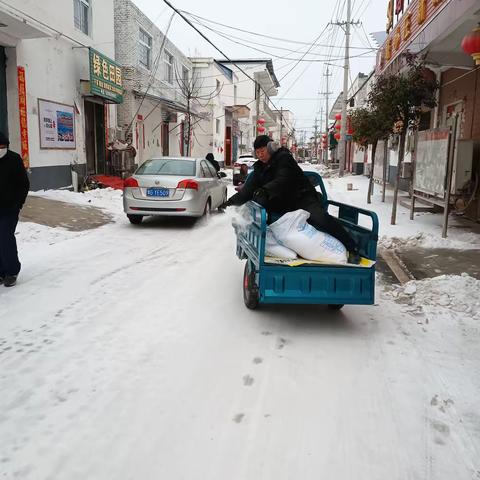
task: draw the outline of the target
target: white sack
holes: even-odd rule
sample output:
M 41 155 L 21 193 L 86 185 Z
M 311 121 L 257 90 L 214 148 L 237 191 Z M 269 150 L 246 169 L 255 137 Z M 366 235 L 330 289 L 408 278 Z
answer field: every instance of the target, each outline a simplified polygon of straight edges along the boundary
M 301 210 L 288 212 L 270 226 L 271 230 L 278 241 L 283 245 L 293 250 L 300 256 L 308 260 L 314 260 L 328 263 L 343 264 L 347 264 L 347 252 L 345 247 L 340 241 L 328 234 L 317 230 L 307 222 L 310 215 L 308 211 Z
M 283 259 L 288 260 L 292 260 L 298 257 L 296 253 L 292 250 L 280 244 L 275 237 L 271 231 L 270 227 L 267 227 L 266 240 L 266 256 L 274 257 Z

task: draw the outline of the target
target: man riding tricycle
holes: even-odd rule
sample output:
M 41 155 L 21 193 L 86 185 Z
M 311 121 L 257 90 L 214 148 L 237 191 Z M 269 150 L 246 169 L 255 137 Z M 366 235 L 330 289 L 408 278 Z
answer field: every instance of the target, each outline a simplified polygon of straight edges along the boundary
M 243 206 L 243 214 L 249 221 L 234 225 L 237 233 L 237 256 L 247 260 L 244 278 L 244 296 L 247 307 L 255 308 L 262 303 L 303 303 L 326 304 L 339 309 L 345 304 L 374 304 L 375 264 L 378 233 L 378 220 L 375 213 L 329 200 L 319 173 L 303 171 L 286 148 L 281 148 L 265 134 L 256 138 L 254 145 L 257 161 L 243 188 L 226 202 L 225 206 Z M 275 228 L 281 218 L 284 224 L 287 217 L 297 216 L 302 214 L 305 221 L 301 227 L 294 227 L 310 239 L 321 232 L 330 239 L 328 245 L 336 242 L 345 248 L 345 260 L 340 263 L 329 263 L 308 254 L 294 261 L 279 261 L 268 252 L 267 236 L 280 230 Z M 360 214 L 371 218 L 371 228 L 359 225 Z M 338 218 L 328 212 L 329 206 L 338 206 Z M 280 238 L 279 243 L 288 246 L 288 239 Z

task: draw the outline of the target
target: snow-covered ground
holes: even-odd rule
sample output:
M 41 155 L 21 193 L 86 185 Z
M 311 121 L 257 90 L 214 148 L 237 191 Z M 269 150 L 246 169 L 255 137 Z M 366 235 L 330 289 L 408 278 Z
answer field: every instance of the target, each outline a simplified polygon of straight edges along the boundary
M 116 222 L 93 231 L 74 233 L 25 223 L 19 224 L 19 243 L 24 268 L 17 287 L 0 291 L 0 478 L 50 479 L 295 480 L 325 479 L 348 480 L 406 479 L 461 480 L 480 478 L 480 327 L 478 315 L 478 282 L 470 277 L 441 277 L 397 287 L 378 284 L 378 304 L 367 307 L 346 307 L 339 313 L 320 307 L 270 307 L 251 312 L 242 305 L 242 264 L 234 256 L 233 211 L 213 215 L 208 224 L 172 220 L 148 222 L 138 228 L 130 225 L 122 214 L 120 193 L 96 190 L 85 195 L 66 192 L 42 192 L 49 198 L 102 207 L 113 213 Z M 372 206 L 379 214 L 385 243 L 392 236 L 423 243 L 439 236 L 439 216 L 421 215 L 413 223 L 401 209 L 397 227 L 388 226 L 389 207 L 376 200 Z M 339 200 L 364 206 L 365 178 L 326 179 L 330 195 Z M 477 238 L 455 232 L 447 244 L 479 246 Z M 346 191 L 346 182 L 360 190 Z

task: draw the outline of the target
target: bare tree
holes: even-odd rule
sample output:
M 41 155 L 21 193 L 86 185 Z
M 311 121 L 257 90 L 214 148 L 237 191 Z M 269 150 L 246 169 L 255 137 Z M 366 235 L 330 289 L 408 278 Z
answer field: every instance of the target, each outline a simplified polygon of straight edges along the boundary
M 216 87 L 210 91 L 204 87 L 202 79 L 194 69 L 191 75 L 185 75 L 183 70 L 181 73 L 176 65 L 176 81 L 179 87 L 180 91 L 186 102 L 186 127 L 183 133 L 184 137 L 182 140 L 186 146 L 185 156 L 190 156 L 191 152 L 191 142 L 194 135 L 195 127 L 200 122 L 208 117 L 205 110 L 210 102 L 219 95 L 223 87 L 222 84 L 220 88 Z

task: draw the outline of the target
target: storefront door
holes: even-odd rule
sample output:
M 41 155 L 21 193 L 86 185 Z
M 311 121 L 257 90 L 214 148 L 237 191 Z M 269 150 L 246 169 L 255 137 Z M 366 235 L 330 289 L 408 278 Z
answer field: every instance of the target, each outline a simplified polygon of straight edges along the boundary
M 0 131 L 6 135 L 8 135 L 8 125 L 7 102 L 6 74 L 6 62 L 5 51 L 4 47 L 0 47 Z
M 86 144 L 87 174 L 106 174 L 105 166 L 106 160 L 105 129 L 105 114 L 104 105 L 85 100 L 85 128 Z

